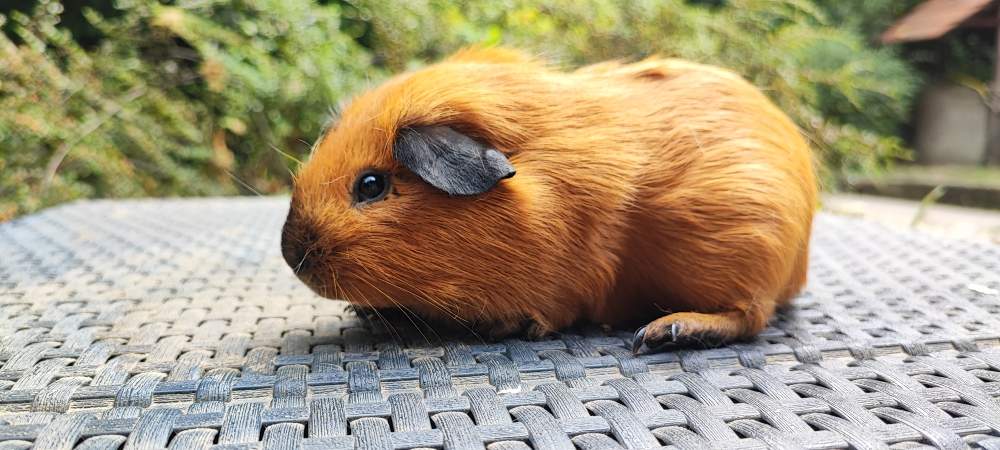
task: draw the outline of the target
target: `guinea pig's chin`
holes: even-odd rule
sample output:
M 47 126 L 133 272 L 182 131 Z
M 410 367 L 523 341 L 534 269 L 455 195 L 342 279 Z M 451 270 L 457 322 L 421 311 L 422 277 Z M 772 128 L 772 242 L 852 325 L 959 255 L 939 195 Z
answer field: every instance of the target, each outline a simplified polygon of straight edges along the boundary
M 332 299 L 341 299 L 342 294 L 332 281 L 332 275 L 330 279 L 325 279 L 321 276 L 313 273 L 301 273 L 296 274 L 300 281 L 313 291 L 313 292 L 322 297 Z

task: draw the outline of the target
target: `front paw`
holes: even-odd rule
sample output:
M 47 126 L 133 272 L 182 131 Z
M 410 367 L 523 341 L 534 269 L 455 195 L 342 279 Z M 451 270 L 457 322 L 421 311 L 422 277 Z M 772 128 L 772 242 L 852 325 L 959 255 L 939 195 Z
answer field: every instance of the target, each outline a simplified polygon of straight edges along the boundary
M 517 338 L 536 339 L 544 337 L 552 333 L 552 329 L 541 322 L 533 318 L 499 320 L 491 321 L 482 324 L 482 328 L 486 331 L 486 336 L 491 340 L 499 340 L 507 338 Z

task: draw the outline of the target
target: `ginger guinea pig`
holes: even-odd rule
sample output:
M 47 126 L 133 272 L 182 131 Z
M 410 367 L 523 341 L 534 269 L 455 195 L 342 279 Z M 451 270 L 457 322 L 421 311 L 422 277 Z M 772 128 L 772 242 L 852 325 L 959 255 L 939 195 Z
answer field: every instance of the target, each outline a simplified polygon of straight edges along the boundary
M 400 307 L 424 317 L 464 322 L 494 337 L 527 330 L 538 336 L 583 320 L 616 326 L 649 323 L 637 331 L 634 347 L 660 348 L 667 343 L 723 343 L 762 331 L 776 307 L 787 303 L 805 284 L 811 223 L 817 203 L 817 186 L 810 149 L 793 123 L 755 87 L 729 71 L 679 60 L 651 59 L 632 64 L 602 63 L 566 73 L 510 49 L 469 49 L 429 67 L 399 76 L 355 98 L 317 143 L 310 158 L 297 175 L 282 238 L 282 255 L 300 278 L 318 294 L 373 308 Z

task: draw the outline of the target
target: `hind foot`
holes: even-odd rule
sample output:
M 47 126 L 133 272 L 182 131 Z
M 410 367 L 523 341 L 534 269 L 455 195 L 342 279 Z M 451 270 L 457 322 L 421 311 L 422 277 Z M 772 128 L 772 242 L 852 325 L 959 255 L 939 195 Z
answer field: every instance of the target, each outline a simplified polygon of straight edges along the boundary
M 633 353 L 639 353 L 643 347 L 652 352 L 659 350 L 668 345 L 704 347 L 715 347 L 753 334 L 761 330 L 764 324 L 751 320 L 744 312 L 701 313 L 691 312 L 683 312 L 668 315 L 655 320 L 637 330 L 633 339 L 632 348 Z

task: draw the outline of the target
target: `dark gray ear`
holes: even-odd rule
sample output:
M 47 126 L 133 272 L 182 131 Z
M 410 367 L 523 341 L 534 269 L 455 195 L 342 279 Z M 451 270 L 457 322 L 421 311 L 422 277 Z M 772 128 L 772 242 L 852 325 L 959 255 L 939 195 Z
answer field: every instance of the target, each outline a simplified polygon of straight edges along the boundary
M 491 189 L 502 179 L 509 178 L 515 175 L 515 170 L 503 154 L 492 148 L 476 141 L 446 126 L 404 128 L 400 130 L 393 150 L 395 159 L 431 185 L 451 195 L 475 195 L 483 193 Z

